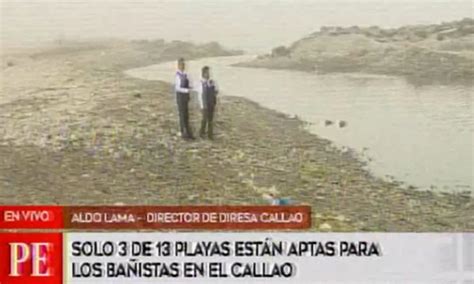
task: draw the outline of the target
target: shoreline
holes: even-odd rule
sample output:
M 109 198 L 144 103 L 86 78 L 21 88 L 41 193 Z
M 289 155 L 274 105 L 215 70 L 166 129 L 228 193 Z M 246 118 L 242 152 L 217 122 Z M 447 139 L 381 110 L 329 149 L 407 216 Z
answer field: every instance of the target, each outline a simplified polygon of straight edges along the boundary
M 413 85 L 445 85 L 456 84 L 472 86 L 474 77 L 473 67 L 474 59 L 474 45 L 472 44 L 474 36 L 474 18 L 465 18 L 461 20 L 429 25 L 404 26 L 397 28 L 381 28 L 377 26 L 365 27 L 354 26 L 350 27 L 323 27 L 319 30 L 299 40 L 288 46 L 279 46 L 272 49 L 269 53 L 247 62 L 242 62 L 234 65 L 242 67 L 293 70 L 322 73 L 359 73 L 398 76 L 404 78 Z
M 289 198 L 297 204 L 307 204 L 313 207 L 313 230 L 348 231 L 474 231 L 474 207 L 472 197 L 461 194 L 402 189 L 396 182 L 384 181 L 371 175 L 351 153 L 344 153 L 332 146 L 330 141 L 310 133 L 303 128 L 304 122 L 266 108 L 246 99 L 237 97 L 222 97 L 217 113 L 215 142 L 200 140 L 191 143 L 182 141 L 176 136 L 177 116 L 169 84 L 158 81 L 147 81 L 129 77 L 123 71 L 136 67 L 159 63 L 176 56 L 171 53 L 163 54 L 163 50 L 176 49 L 176 45 L 163 43 L 159 45 L 120 42 L 93 49 L 82 48 L 64 52 L 52 51 L 21 60 L 1 71 L 6 75 L 2 97 L 7 98 L 6 94 L 21 94 L 19 98 L 10 96 L 0 104 L 0 123 L 5 126 L 0 145 L 0 200 L 1 204 L 96 204 L 166 204 L 170 205 L 197 204 L 268 204 L 261 195 L 270 192 L 277 192 L 278 196 Z M 192 48 L 184 48 L 181 54 L 190 59 L 206 55 L 212 56 L 219 52 L 187 54 Z M 194 102 L 192 108 L 192 125 L 196 127 L 199 116 Z M 159 47 L 161 54 L 153 49 Z M 25 80 L 15 80 L 19 76 Z

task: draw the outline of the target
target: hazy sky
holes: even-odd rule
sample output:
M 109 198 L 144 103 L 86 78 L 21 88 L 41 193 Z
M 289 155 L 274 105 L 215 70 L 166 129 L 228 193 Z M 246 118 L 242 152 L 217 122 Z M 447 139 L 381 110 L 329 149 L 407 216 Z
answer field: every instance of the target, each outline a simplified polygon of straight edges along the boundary
M 217 41 L 229 47 L 242 48 L 250 51 L 263 52 L 277 45 L 288 44 L 326 25 L 348 26 L 353 25 L 375 25 L 390 27 L 408 24 L 427 24 L 460 19 L 464 17 L 472 17 L 472 1 L 435 1 L 421 0 L 399 1 L 395 0 L 375 1 L 367 0 L 363 1 L 349 0 L 335 2 L 326 0 L 275 1 L 265 0 L 213 0 L 183 0 L 177 1 L 143 0 L 136 1 L 92 0 L 63 0 L 59 1 L 47 0 L 1 0 L 1 40 L 3 46 L 31 46 L 60 39 L 82 39 L 110 37 L 132 39 L 150 39 L 163 38 L 167 40 L 179 39 L 198 42 Z

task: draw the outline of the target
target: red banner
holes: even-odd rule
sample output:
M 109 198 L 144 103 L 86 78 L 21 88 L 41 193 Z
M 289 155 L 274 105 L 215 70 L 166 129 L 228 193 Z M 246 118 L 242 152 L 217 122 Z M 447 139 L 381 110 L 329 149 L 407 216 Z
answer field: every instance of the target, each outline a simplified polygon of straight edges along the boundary
M 229 230 L 263 230 L 267 229 L 280 230 L 297 230 L 311 228 L 311 210 L 309 206 L 71 206 L 67 207 L 47 206 L 6 206 L 0 208 L 0 229 L 143 229 L 174 229 Z
M 63 218 L 62 207 L 56 206 L 0 206 L 0 229 L 60 229 L 64 227 Z
M 311 212 L 309 206 L 134 206 L 112 207 L 68 207 L 64 208 L 64 222 L 66 228 L 81 229 L 170 229 L 247 230 L 276 229 L 280 230 L 291 229 L 308 229 L 311 225 Z

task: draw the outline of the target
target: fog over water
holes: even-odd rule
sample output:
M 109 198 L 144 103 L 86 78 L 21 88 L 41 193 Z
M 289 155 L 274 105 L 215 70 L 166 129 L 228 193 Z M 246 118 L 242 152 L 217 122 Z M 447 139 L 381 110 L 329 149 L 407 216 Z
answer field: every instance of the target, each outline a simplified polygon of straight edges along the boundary
M 343 26 L 359 25 L 364 26 L 376 25 L 386 27 L 394 27 L 409 24 L 429 24 L 460 19 L 464 17 L 472 17 L 472 1 L 353 1 L 308 1 L 235 0 L 231 1 L 181 0 L 176 1 L 144 0 L 139 1 L 85 0 L 64 0 L 60 1 L 48 0 L 1 0 L 1 39 L 3 47 L 32 46 L 54 40 L 102 38 L 107 37 L 134 39 L 153 39 L 180 40 L 200 42 L 209 41 L 217 41 L 229 47 L 244 49 L 253 53 L 261 53 L 281 44 L 288 44 L 324 26 L 334 25 Z

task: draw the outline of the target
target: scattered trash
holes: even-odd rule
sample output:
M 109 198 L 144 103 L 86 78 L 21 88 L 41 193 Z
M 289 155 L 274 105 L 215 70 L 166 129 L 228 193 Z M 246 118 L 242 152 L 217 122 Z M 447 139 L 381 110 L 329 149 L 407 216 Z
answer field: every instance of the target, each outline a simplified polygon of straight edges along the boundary
M 291 205 L 295 203 L 289 198 L 280 198 L 270 193 L 266 194 L 264 194 L 262 195 L 263 199 L 264 199 L 270 203 L 268 204 L 279 206 Z

